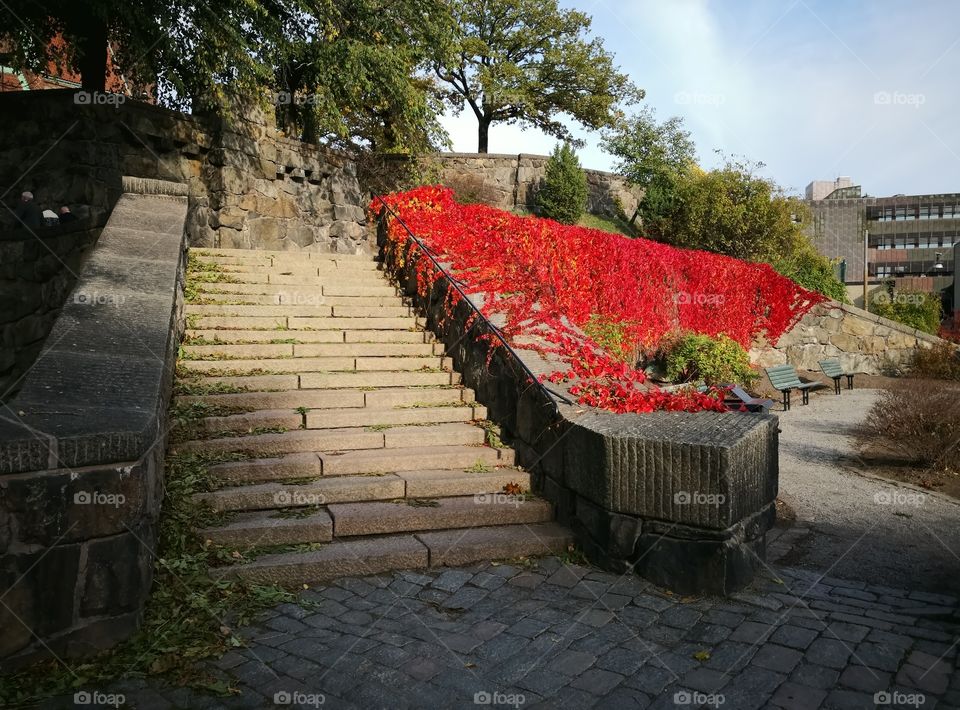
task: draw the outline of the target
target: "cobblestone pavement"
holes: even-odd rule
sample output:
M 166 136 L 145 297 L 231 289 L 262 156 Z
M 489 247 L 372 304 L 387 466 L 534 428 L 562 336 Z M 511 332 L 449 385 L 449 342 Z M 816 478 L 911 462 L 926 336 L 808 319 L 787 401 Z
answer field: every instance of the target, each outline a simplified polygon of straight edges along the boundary
M 231 680 L 240 693 L 226 700 L 144 681 L 126 681 L 102 692 L 123 693 L 127 706 L 142 709 L 308 707 L 373 709 L 510 707 L 535 708 L 685 708 L 717 706 L 730 709 L 789 708 L 960 707 L 960 678 L 957 649 L 960 615 L 955 597 L 876 586 L 825 577 L 800 569 L 771 569 L 746 591 L 725 599 L 686 599 L 664 593 L 635 576 L 620 576 L 547 558 L 524 567 L 491 564 L 353 579 L 303 592 L 301 603 L 278 606 L 244 634 L 250 647 L 231 652 L 214 663 L 216 673 Z M 72 698 L 48 707 L 73 707 Z

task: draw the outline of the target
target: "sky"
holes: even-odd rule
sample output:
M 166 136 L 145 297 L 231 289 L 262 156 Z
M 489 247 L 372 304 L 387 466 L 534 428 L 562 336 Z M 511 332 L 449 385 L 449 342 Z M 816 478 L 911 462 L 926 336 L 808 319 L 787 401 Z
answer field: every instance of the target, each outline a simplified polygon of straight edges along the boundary
M 620 0 L 561 0 L 561 6 L 584 11 L 593 17 L 592 35 L 600 38 L 623 72 L 647 92 L 644 103 L 655 109 L 658 120 L 679 114 L 695 140 L 701 166 L 714 168 L 719 162 L 716 150 L 765 163 L 764 173 L 792 193 L 801 194 L 809 181 L 849 176 L 869 195 L 960 193 L 960 0 Z M 490 132 L 490 153 L 549 153 L 557 141 L 535 130 L 494 123 Z M 476 120 L 468 108 L 459 117 L 445 116 L 443 121 L 456 151 L 476 151 Z M 578 153 L 585 168 L 612 169 L 614 159 L 600 149 L 597 133 L 573 131 L 588 144 Z

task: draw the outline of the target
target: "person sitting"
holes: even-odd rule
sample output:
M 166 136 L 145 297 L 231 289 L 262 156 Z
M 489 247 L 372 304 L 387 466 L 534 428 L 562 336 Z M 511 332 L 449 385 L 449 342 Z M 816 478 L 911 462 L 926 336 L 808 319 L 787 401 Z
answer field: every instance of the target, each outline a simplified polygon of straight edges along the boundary
M 34 201 L 32 192 L 24 191 L 21 195 L 21 199 L 14 211 L 17 218 L 23 225 L 30 228 L 39 227 L 43 222 L 43 218 L 41 209 Z
M 71 222 L 76 221 L 77 219 L 76 215 L 73 214 L 68 206 L 62 206 L 60 209 L 59 220 L 61 224 L 65 224 Z

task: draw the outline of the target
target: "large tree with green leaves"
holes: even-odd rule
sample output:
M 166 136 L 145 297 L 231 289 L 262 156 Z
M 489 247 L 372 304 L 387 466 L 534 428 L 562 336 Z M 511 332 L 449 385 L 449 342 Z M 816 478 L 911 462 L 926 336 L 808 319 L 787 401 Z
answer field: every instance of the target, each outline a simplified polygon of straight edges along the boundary
M 611 55 L 605 51 L 599 39 L 587 37 L 592 20 L 585 13 L 560 9 L 556 0 L 450 0 L 455 30 L 452 35 L 440 37 L 433 42 L 436 52 L 433 69 L 437 77 L 449 87 L 447 98 L 457 112 L 468 105 L 478 120 L 478 151 L 487 153 L 490 127 L 495 122 L 514 123 L 537 128 L 567 142 L 574 142 L 570 132 L 561 119 L 565 114 L 591 130 L 611 125 L 619 115 L 618 104 L 644 95 L 615 66 Z

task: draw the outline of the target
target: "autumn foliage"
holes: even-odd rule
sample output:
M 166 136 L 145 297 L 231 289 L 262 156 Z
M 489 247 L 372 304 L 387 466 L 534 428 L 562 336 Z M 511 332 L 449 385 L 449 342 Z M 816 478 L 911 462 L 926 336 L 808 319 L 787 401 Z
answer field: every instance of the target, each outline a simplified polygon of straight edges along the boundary
M 552 381 L 574 381 L 571 391 L 582 403 L 621 412 L 723 409 L 716 394 L 668 393 L 646 385 L 644 373 L 604 353 L 580 330 L 593 318 L 620 325 L 626 344 L 641 352 L 653 350 L 665 335 L 684 331 L 728 336 L 746 348 L 760 335 L 773 343 L 824 296 L 805 290 L 764 264 L 750 263 L 707 252 L 680 249 L 645 239 L 631 239 L 594 229 L 562 225 L 551 220 L 523 217 L 482 205 L 459 205 L 446 187 L 423 187 L 385 197 L 391 208 L 434 253 L 449 263 L 468 293 L 494 294 L 484 305 L 485 316 L 500 312 L 507 318 L 503 331 L 506 336 L 538 335 L 552 344 L 550 351 L 559 354 L 570 368 L 550 375 Z M 437 277 L 425 258 L 418 263 L 418 280 L 422 291 Z M 409 236 L 396 220 L 390 222 L 389 239 L 404 243 Z M 375 200 L 370 209 L 378 214 L 382 205 Z

